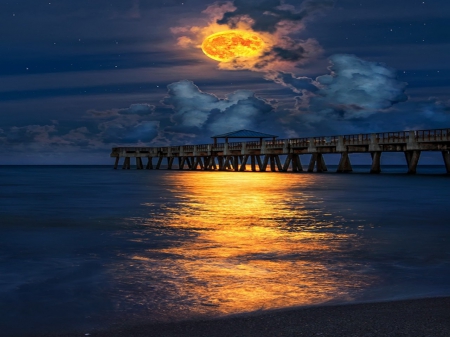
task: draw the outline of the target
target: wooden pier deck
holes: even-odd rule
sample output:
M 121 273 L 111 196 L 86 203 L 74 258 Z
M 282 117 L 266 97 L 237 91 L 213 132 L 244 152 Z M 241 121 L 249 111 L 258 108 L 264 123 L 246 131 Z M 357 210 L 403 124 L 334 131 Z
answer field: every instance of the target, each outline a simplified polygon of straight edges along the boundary
M 435 129 L 433 130 L 406 131 L 321 137 L 283 139 L 225 143 L 160 147 L 116 147 L 112 149 L 111 157 L 116 157 L 114 168 L 118 168 L 122 157 L 123 159 L 122 169 L 130 169 L 132 157 L 136 159 L 136 169 L 160 169 L 164 161 L 168 170 L 173 169 L 233 171 L 250 171 L 303 172 L 304 168 L 301 161 L 301 155 L 308 154 L 312 156 L 306 169 L 309 172 L 323 172 L 328 170 L 323 155 L 337 153 L 341 155 L 337 172 L 352 172 L 352 167 L 349 154 L 356 153 L 370 153 L 372 157 L 371 173 L 381 173 L 380 159 L 383 152 L 404 152 L 409 174 L 414 174 L 422 151 L 440 151 L 447 171 L 450 175 L 450 129 Z M 280 156 L 285 156 L 283 163 Z M 144 157 L 146 162 L 144 167 Z

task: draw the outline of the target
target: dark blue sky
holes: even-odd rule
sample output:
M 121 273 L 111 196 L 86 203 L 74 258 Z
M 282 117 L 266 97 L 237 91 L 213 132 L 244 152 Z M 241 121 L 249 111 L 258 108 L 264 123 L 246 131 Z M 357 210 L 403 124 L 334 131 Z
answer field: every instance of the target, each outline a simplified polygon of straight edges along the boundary
M 443 0 L 418 1 L 414 0 L 313 0 L 305 1 L 255 0 L 215 1 L 193 0 L 76 0 L 5 0 L 0 3 L 0 164 L 107 163 L 110 147 L 118 145 L 151 144 L 157 145 L 208 142 L 211 135 L 243 128 L 277 134 L 281 137 L 295 137 L 450 127 L 450 2 Z M 198 46 L 205 35 L 234 26 L 257 32 L 271 43 L 259 64 L 245 61 L 222 64 L 205 56 Z

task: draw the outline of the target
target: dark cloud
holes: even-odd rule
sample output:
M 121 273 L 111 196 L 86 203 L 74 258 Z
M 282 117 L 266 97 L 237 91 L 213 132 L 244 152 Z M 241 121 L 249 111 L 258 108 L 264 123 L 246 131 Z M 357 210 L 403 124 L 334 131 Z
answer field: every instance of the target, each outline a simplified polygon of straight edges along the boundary
M 153 115 L 155 106 L 143 103 L 145 104 L 132 104 L 129 108 L 108 110 L 101 111 L 91 110 L 87 112 L 87 116 L 98 121 L 98 127 L 99 132 L 96 135 L 96 139 L 100 142 L 106 144 L 118 144 L 139 143 L 150 142 L 158 136 L 160 122 L 156 120 L 158 118 Z
M 266 75 L 266 79 L 274 81 L 276 83 L 280 84 L 289 88 L 297 94 L 302 95 L 304 90 L 314 93 L 318 91 L 319 89 L 314 83 L 313 79 L 306 77 L 296 77 L 293 73 L 277 72 L 271 72 Z
M 330 0 L 308 0 L 303 2 L 301 7 L 298 11 L 292 6 L 287 6 L 280 0 L 234 0 L 233 3 L 236 8 L 234 11 L 226 12 L 221 19 L 217 20 L 217 24 L 227 24 L 232 28 L 236 28 L 239 21 L 247 16 L 253 20 L 251 26 L 253 30 L 265 32 L 274 33 L 280 24 L 286 22 L 297 23 L 302 21 L 315 12 L 332 7 L 335 1 Z
M 118 110 L 118 114 L 125 115 L 134 114 L 141 115 L 146 116 L 144 115 L 149 115 L 154 111 L 155 107 L 154 105 L 146 104 L 132 104 L 129 108 L 125 109 Z
M 155 121 L 143 121 L 139 122 L 135 119 L 124 120 L 122 119 L 115 119 L 110 121 L 101 123 L 98 128 L 102 131 L 99 135 L 100 140 L 104 143 L 111 144 L 123 144 L 127 145 L 131 143 L 138 144 L 151 142 L 158 134 L 159 122 Z
M 288 65 L 289 68 L 300 67 L 309 61 L 313 59 L 322 53 L 322 49 L 316 40 L 312 39 L 304 40 L 293 40 L 288 37 L 285 37 L 278 39 L 277 44 L 274 45 L 260 56 L 255 63 L 252 70 L 263 71 L 278 70 Z
M 6 139 L 5 140 L 9 143 L 13 143 L 19 144 L 23 143 L 46 142 L 51 142 L 52 134 L 56 133 L 56 125 L 29 125 L 22 127 L 11 127 L 8 131 L 4 133 Z

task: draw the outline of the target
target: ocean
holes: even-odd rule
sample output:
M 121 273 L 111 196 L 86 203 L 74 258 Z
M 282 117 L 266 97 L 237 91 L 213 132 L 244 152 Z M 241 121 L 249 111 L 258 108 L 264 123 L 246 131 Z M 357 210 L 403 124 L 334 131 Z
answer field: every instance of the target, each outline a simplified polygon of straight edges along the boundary
M 450 179 L 443 166 L 419 166 L 417 175 L 407 175 L 404 166 L 385 166 L 381 175 L 370 175 L 368 166 L 355 166 L 352 174 L 321 173 L 219 172 L 164 170 L 113 170 L 111 166 L 0 166 L 0 336 L 13 336 L 23 334 L 76 331 L 83 333 L 125 322 L 162 322 L 213 317 L 289 307 L 392 300 L 450 295 Z

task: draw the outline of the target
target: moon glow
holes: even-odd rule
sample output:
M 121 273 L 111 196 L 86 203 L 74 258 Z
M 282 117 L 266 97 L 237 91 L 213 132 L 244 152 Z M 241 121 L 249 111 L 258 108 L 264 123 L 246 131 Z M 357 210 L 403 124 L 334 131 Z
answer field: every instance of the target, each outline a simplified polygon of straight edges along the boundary
M 207 37 L 202 44 L 202 49 L 205 54 L 212 59 L 222 62 L 228 62 L 238 57 L 253 57 L 259 55 L 262 51 L 264 47 L 264 42 L 257 34 L 243 31 L 234 30 L 230 30 L 213 34 Z

